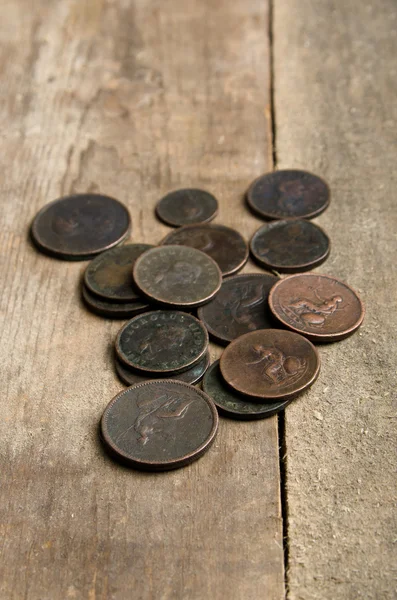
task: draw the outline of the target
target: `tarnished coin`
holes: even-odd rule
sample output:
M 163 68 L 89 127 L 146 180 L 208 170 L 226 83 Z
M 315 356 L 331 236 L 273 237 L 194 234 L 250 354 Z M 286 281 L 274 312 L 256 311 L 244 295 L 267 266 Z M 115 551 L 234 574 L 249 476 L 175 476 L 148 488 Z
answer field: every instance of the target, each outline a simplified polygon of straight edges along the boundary
M 272 316 L 268 306 L 268 295 L 271 288 L 279 280 L 275 276 L 264 274 L 240 274 L 224 280 L 219 292 L 213 300 L 198 310 L 198 316 L 205 325 L 211 336 L 218 342 L 222 344 L 227 344 L 234 339 L 244 334 L 254 330 L 274 327 Z
M 244 335 L 233 341 L 224 351 L 220 360 L 221 373 L 227 384 L 240 393 L 263 400 L 276 400 L 280 398 L 290 398 L 312 385 L 318 376 L 320 368 L 320 361 L 318 353 L 313 344 L 304 337 L 296 333 L 278 329 L 268 329 L 255 331 Z
M 84 260 L 112 247 L 124 240 L 130 229 L 130 218 L 127 208 L 120 202 L 112 198 L 97 194 L 78 194 L 58 199 L 44 206 L 37 214 L 32 224 L 31 232 L 33 240 L 40 249 L 47 253 L 66 260 Z
M 330 240 L 322 229 L 309 221 L 301 220 L 290 220 L 288 221 L 276 221 L 265 225 L 256 231 L 250 242 L 250 249 L 255 259 L 266 268 L 274 269 L 280 272 L 292 273 L 308 270 L 324 262 L 329 255 L 330 247 Z
M 184 466 L 199 458 L 209 448 L 215 437 L 218 425 L 218 415 L 212 400 L 202 391 L 188 384 L 172 380 L 154 380 L 135 385 L 120 393 L 112 400 L 105 410 L 101 420 L 101 435 L 107 449 L 112 456 L 132 467 L 150 470 L 164 471 Z
M 270 308 L 276 318 L 288 328 L 298 332 L 310 339 L 317 342 L 333 342 L 341 340 L 355 332 L 363 322 L 365 311 L 363 304 L 357 293 L 345 283 L 331 276 L 311 273 L 288 276 L 276 284 L 272 289 L 269 296 L 269 302 Z
M 248 397 L 238 393 L 225 383 L 221 374 L 218 360 L 210 366 L 205 375 L 203 380 L 202 387 L 203 391 L 211 397 L 215 404 L 220 414 L 242 420 L 249 420 L 260 419 L 270 417 L 276 414 L 285 408 L 291 401 L 287 399 L 275 402 L 267 402 L 249 401 Z
M 133 271 L 134 282 L 144 296 L 161 304 L 174 307 L 195 307 L 206 303 L 216 294 L 220 287 L 222 279 L 220 269 L 213 259 L 199 250 L 185 246 L 170 245 L 157 247 L 147 251 L 137 259 Z
M 163 374 L 162 379 L 173 379 L 187 383 L 192 385 L 198 383 L 204 375 L 210 363 L 210 356 L 208 351 L 205 356 L 195 365 L 189 369 L 180 373 Z M 122 382 L 130 386 L 131 385 L 145 381 L 150 380 L 150 374 L 144 374 L 142 371 L 138 372 L 126 366 L 117 359 L 116 360 L 116 370 L 118 375 Z M 158 374 L 156 376 L 158 379 Z
M 161 244 L 172 245 L 183 245 L 195 248 L 207 254 L 218 264 L 223 276 L 230 275 L 240 270 L 244 265 L 248 258 L 248 246 L 240 233 L 233 229 L 222 225 L 194 225 L 180 228 L 167 235 Z
M 119 332 L 116 341 L 116 352 L 119 359 L 130 367 L 153 374 L 177 373 L 188 369 L 197 363 L 206 353 L 208 345 L 208 334 L 203 324 L 190 314 L 178 311 L 167 311 L 160 310 L 148 312 L 129 321 Z
M 149 309 L 149 305 L 139 300 L 130 302 L 110 302 L 93 294 L 83 284 L 82 291 L 83 299 L 88 308 L 93 312 L 101 316 L 112 319 L 129 319 Z
M 132 271 L 133 266 L 137 258 L 144 252 L 154 246 L 147 244 L 127 244 L 112 249 L 97 256 L 88 266 L 85 272 L 84 277 L 85 284 L 90 291 L 110 301 L 120 301 L 125 302 L 138 300 L 139 296 L 133 286 Z
M 254 212 L 267 219 L 309 219 L 319 215 L 327 208 L 330 200 L 330 193 L 327 184 L 317 176 L 301 170 L 280 170 L 261 176 L 252 183 L 247 193 L 247 202 Z
M 177 227 L 186 225 L 209 222 L 215 217 L 218 211 L 218 203 L 215 197 L 211 194 L 205 191 L 198 189 L 178 189 L 168 194 L 159 201 L 156 207 L 157 216 L 163 221 L 169 225 Z

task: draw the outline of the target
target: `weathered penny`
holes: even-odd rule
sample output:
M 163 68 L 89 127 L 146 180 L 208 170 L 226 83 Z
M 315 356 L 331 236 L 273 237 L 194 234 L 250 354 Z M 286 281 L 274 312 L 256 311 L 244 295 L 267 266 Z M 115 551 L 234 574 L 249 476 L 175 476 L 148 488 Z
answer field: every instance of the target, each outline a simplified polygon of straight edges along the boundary
M 266 268 L 274 269 L 280 272 L 293 273 L 311 269 L 325 261 L 329 254 L 330 248 L 330 240 L 322 229 L 309 221 L 301 220 L 274 221 L 261 227 L 253 236 L 250 243 L 250 249 L 256 261 Z
M 115 458 L 135 468 L 163 471 L 185 466 L 203 455 L 214 440 L 218 425 L 218 415 L 212 400 L 201 390 L 185 383 L 172 380 L 153 380 L 132 386 L 115 396 L 104 411 L 101 421 L 101 436 L 109 453 Z
M 130 229 L 130 218 L 127 208 L 120 202 L 110 197 L 97 194 L 78 194 L 58 199 L 44 206 L 37 214 L 32 224 L 31 231 L 33 240 L 42 251 L 60 258 L 70 260 L 85 260 L 116 245 L 125 239 Z
M 197 363 L 206 353 L 208 345 L 208 334 L 203 324 L 190 314 L 178 311 L 167 311 L 159 310 L 149 312 L 138 316 L 128 322 L 119 332 L 116 341 L 116 352 L 119 359 L 130 367 L 153 374 L 177 373 L 188 369 Z
M 154 246 L 147 244 L 128 244 L 111 249 L 106 252 L 102 253 L 90 262 L 85 272 L 84 278 L 85 284 L 91 292 L 108 300 L 121 301 L 125 302 L 138 300 L 139 296 L 133 286 L 132 271 L 133 266 L 137 258 L 144 252 Z
M 261 419 L 273 416 L 285 408 L 291 401 L 287 399 L 275 402 L 266 402 L 262 403 L 257 401 L 251 402 L 248 397 L 238 393 L 225 383 L 221 374 L 218 360 L 209 367 L 203 379 L 202 388 L 205 393 L 212 398 L 220 414 L 236 419 L 245 420 Z
M 175 374 L 175 373 L 161 375 L 163 379 L 173 379 L 187 383 L 192 385 L 197 383 L 201 380 L 210 364 L 210 356 L 208 351 L 205 356 L 195 365 L 189 369 L 180 373 Z M 116 370 L 118 375 L 122 382 L 130 386 L 131 385 L 145 381 L 150 380 L 150 374 L 144 374 L 142 371 L 138 372 L 126 366 L 116 358 Z M 158 378 L 158 374 L 154 377 Z
M 328 206 L 330 199 L 330 194 L 328 186 L 322 179 L 315 175 L 301 170 L 281 170 L 266 174 L 256 179 L 251 185 L 247 193 L 247 201 L 252 210 L 266 219 L 291 219 L 313 218 L 323 212 Z
M 156 207 L 156 211 L 157 215 L 161 220 L 169 225 L 177 227 L 192 224 L 209 222 L 215 217 L 218 211 L 218 203 L 215 197 L 211 194 L 203 190 L 197 189 L 179 189 L 169 193 L 160 200 Z
M 219 292 L 213 300 L 198 310 L 198 316 L 205 325 L 212 338 L 222 344 L 227 344 L 234 339 L 244 334 L 254 330 L 270 328 L 274 327 L 272 315 L 268 307 L 268 295 L 271 288 L 279 280 L 275 276 L 264 274 L 240 274 L 224 280 Z
M 263 400 L 276 400 L 280 398 L 290 398 L 312 385 L 318 376 L 320 368 L 320 359 L 317 351 L 311 342 L 299 334 L 279 329 L 268 329 L 255 331 L 244 335 L 233 341 L 224 351 L 220 360 L 220 369 L 223 377 L 230 386 L 240 393 Z
M 129 319 L 149 309 L 149 305 L 142 301 L 122 302 L 109 302 L 102 298 L 95 295 L 83 285 L 82 290 L 83 299 L 87 307 L 93 312 L 101 316 L 112 319 Z
M 274 315 L 282 324 L 316 342 L 334 342 L 349 336 L 359 328 L 363 321 L 365 312 L 364 305 L 356 292 L 345 283 L 331 276 L 313 273 L 291 275 L 281 280 L 272 288 L 269 297 L 270 308 Z
M 212 258 L 199 250 L 185 246 L 171 245 L 157 247 L 147 251 L 138 258 L 133 269 L 133 275 L 135 283 L 144 296 L 161 304 L 174 307 L 195 307 L 209 301 L 217 292 L 221 285 L 222 277 L 219 267 Z
M 183 227 L 176 230 L 167 235 L 161 244 L 183 245 L 195 248 L 207 254 L 218 264 L 223 276 L 230 275 L 240 270 L 244 265 L 248 258 L 248 246 L 241 234 L 234 229 L 221 225 L 192 225 L 194 226 Z

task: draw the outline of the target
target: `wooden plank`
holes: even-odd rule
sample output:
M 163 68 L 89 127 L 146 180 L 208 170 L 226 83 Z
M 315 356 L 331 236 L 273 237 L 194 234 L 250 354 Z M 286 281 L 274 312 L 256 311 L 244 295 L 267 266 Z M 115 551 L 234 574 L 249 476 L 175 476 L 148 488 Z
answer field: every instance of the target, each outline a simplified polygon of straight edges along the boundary
M 1 379 L 4 383 L 0 427 L 0 450 L 2 455 L 0 593 L 3 599 L 144 599 L 261 598 L 280 600 L 284 595 L 282 538 L 280 513 L 277 420 L 253 423 L 221 422 L 218 439 L 208 455 L 183 470 L 159 475 L 139 473 L 115 465 L 102 451 L 96 430 L 103 409 L 121 386 L 113 372 L 112 345 L 120 325 L 89 314 L 81 304 L 78 283 L 86 264 L 61 262 L 37 253 L 27 240 L 28 225 L 40 206 L 64 193 L 100 190 L 127 203 L 133 216 L 133 241 L 159 242 L 169 229 L 156 221 L 153 208 L 160 196 L 172 188 L 189 185 L 206 187 L 221 200 L 218 222 L 237 227 L 248 237 L 259 223 L 244 207 L 242 194 L 253 177 L 270 168 L 268 11 L 266 2 L 191 0 L 158 1 L 70 0 L 56 2 L 36 1 L 33 10 L 24 0 L 16 0 L 3 7 L 0 108 L 3 126 L 3 147 L 0 183 L 2 197 L 0 255 L 3 276 L 1 290 L 2 331 L 0 349 Z
M 367 306 L 366 321 L 360 333 L 340 343 L 319 348 L 324 364 L 319 380 L 309 393 L 286 412 L 286 426 L 289 559 L 288 580 L 291 600 L 392 599 L 397 595 L 396 580 L 395 544 L 397 538 L 395 477 L 397 457 L 395 452 L 396 380 L 397 348 L 395 342 L 397 315 L 395 308 L 396 287 L 395 268 L 397 219 L 395 194 L 396 126 L 397 117 L 395 64 L 397 7 L 394 0 L 331 2 L 327 0 L 276 1 L 274 23 L 276 137 L 278 168 L 297 167 L 312 170 L 329 180 L 333 197 L 331 207 L 317 220 L 330 234 L 333 246 L 329 260 L 317 270 L 341 277 L 360 291 Z

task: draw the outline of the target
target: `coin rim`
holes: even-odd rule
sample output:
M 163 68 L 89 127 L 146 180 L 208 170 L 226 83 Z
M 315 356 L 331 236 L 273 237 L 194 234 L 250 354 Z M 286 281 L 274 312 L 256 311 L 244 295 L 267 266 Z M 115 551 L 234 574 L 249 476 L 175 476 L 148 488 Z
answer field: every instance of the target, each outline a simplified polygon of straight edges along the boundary
M 179 368 L 163 369 L 159 370 L 153 369 L 145 369 L 130 362 L 121 355 L 120 341 L 121 335 L 134 319 L 142 318 L 143 314 L 137 315 L 124 324 L 117 334 L 115 345 L 116 354 L 120 361 L 138 371 L 141 371 L 145 373 L 161 374 L 162 373 L 180 373 L 194 366 L 205 354 L 208 349 L 209 339 L 208 332 L 203 324 L 200 320 L 189 313 L 183 311 L 171 310 L 154 310 L 152 311 L 148 311 L 144 313 L 145 317 L 150 317 L 150 315 L 162 312 L 166 313 L 175 312 L 189 317 L 198 323 L 205 333 L 205 342 L 204 347 L 199 356 L 195 357 L 191 362 Z
M 216 204 L 215 209 L 211 216 L 204 220 L 196 223 L 192 223 L 189 225 L 200 224 L 205 224 L 210 222 L 218 215 L 219 209 L 219 203 L 216 197 L 212 193 L 207 191 L 200 188 L 178 188 L 170 191 L 158 201 L 155 207 L 155 212 L 158 218 L 164 223 L 171 226 L 179 228 L 188 224 L 184 223 L 181 223 L 165 218 L 161 215 L 161 209 L 160 205 L 163 200 L 176 192 L 183 191 L 196 191 L 203 192 L 209 195 L 214 199 Z
M 308 270 L 322 264 L 329 256 L 331 249 L 331 241 L 328 235 L 323 228 L 307 219 L 282 219 L 263 224 L 262 226 L 258 228 L 251 238 L 249 245 L 251 254 L 255 261 L 261 265 L 279 272 L 290 273 L 302 272 L 302 270 Z M 254 239 L 262 230 L 269 227 L 273 229 L 279 225 L 282 225 L 293 222 L 292 221 L 296 223 L 305 222 L 322 233 L 327 241 L 327 249 L 321 256 L 311 261 L 290 266 L 286 266 L 274 264 L 267 262 L 255 252 L 253 245 L 255 240 Z
M 144 461 L 133 458 L 115 445 L 108 434 L 107 424 L 107 420 L 110 410 L 120 397 L 134 389 L 149 385 L 158 384 L 163 384 L 166 380 L 159 379 L 142 382 L 131 386 L 115 395 L 106 407 L 102 415 L 100 422 L 100 427 L 101 437 L 106 447 L 111 453 L 124 462 L 130 465 L 148 470 L 154 470 L 163 471 L 170 470 L 185 466 L 202 456 L 210 447 L 214 441 L 217 433 L 219 421 L 218 413 L 215 405 L 212 399 L 204 392 L 200 389 L 189 384 L 175 380 L 167 380 L 166 384 L 176 384 L 185 387 L 194 391 L 206 401 L 211 411 L 213 418 L 213 423 L 208 437 L 196 450 L 176 459 L 164 461 L 158 460 L 148 460 Z
M 226 230 L 233 233 L 237 235 L 243 243 L 245 247 L 244 258 L 237 266 L 232 269 L 225 271 L 222 270 L 220 266 L 215 259 L 213 259 L 218 265 L 221 271 L 222 277 L 227 277 L 237 273 L 244 267 L 248 260 L 249 256 L 249 245 L 240 232 L 233 228 L 220 224 L 196 223 L 198 224 L 191 224 L 180 227 L 168 233 L 160 243 L 160 245 L 177 245 L 181 246 L 185 244 L 167 244 L 166 242 L 168 238 L 171 238 L 176 235 L 179 231 L 183 230 L 207 227 L 211 230 Z M 203 252 L 212 258 L 210 255 L 203 251 Z
M 276 319 L 291 331 L 301 335 L 312 341 L 326 343 L 339 341 L 353 334 L 362 324 L 365 316 L 366 311 L 365 306 L 359 294 L 350 286 L 342 280 L 332 276 L 321 273 L 316 273 L 308 272 L 306 273 L 297 273 L 283 278 L 274 285 L 270 291 L 269 296 L 269 306 L 272 313 Z M 359 318 L 355 324 L 342 332 L 338 333 L 321 334 L 304 332 L 286 322 L 280 315 L 278 315 L 273 304 L 273 298 L 277 290 L 275 288 L 281 283 L 291 278 L 300 276 L 307 276 L 324 277 L 336 281 L 349 289 L 358 300 L 361 309 L 361 313 Z
M 146 311 L 150 306 L 138 300 L 135 302 L 122 303 L 118 302 L 107 302 L 102 297 L 98 297 L 98 299 L 102 304 L 106 304 L 109 306 L 104 309 L 95 305 L 95 296 L 91 291 L 87 289 L 83 282 L 82 289 L 82 297 L 86 307 L 93 313 L 102 317 L 110 319 L 130 319 Z M 125 312 L 120 312 L 123 306 L 130 307 L 125 309 Z M 132 308 L 131 309 L 131 304 L 136 304 L 137 308 Z
M 220 288 L 223 280 L 221 271 L 217 263 L 210 256 L 203 252 L 192 247 L 180 245 L 160 245 L 146 251 L 141 255 L 139 256 L 134 265 L 132 273 L 135 284 L 144 297 L 164 307 L 171 307 L 176 310 L 179 307 L 186 308 L 190 307 L 195 308 L 207 303 L 216 295 Z M 164 248 L 177 249 L 184 248 L 188 248 L 203 255 L 207 259 L 213 263 L 217 270 L 219 275 L 219 279 L 217 287 L 210 295 L 199 301 L 191 302 L 174 302 L 162 300 L 152 294 L 150 294 L 142 288 L 136 275 L 139 267 L 141 263 L 145 258 L 147 254 L 163 250 Z
M 319 353 L 315 346 L 304 336 L 296 332 L 274 328 L 272 329 L 268 329 L 258 330 L 245 334 L 234 340 L 225 349 L 220 360 L 220 369 L 225 382 L 236 391 L 251 398 L 255 398 L 266 401 L 267 399 L 272 400 L 280 398 L 294 398 L 300 393 L 312 386 L 318 377 L 321 369 L 321 361 Z M 316 369 L 308 382 L 291 392 L 281 395 L 274 396 L 270 395 L 255 395 L 235 386 L 228 381 L 223 371 L 222 366 L 225 360 L 225 356 L 230 350 L 232 346 L 242 340 L 242 338 L 256 334 L 261 331 L 268 333 L 275 331 L 286 333 L 301 337 L 303 339 L 309 344 L 317 359 Z
M 51 256 L 68 261 L 73 261 L 86 260 L 114 247 L 123 242 L 130 233 L 132 229 L 132 222 L 130 213 L 126 205 L 114 198 L 103 194 L 87 193 L 80 193 L 76 194 L 70 194 L 56 199 L 44 205 L 36 214 L 31 223 L 30 232 L 31 238 L 36 246 L 45 253 Z M 119 204 L 125 211 L 127 215 L 128 223 L 126 230 L 116 241 L 98 249 L 87 253 L 69 252 L 65 252 L 58 250 L 52 248 L 40 240 L 37 232 L 38 222 L 41 216 L 53 205 L 62 201 L 79 196 L 93 196 L 105 198 Z
M 309 220 L 318 216 L 324 212 L 329 206 L 331 199 L 331 192 L 328 183 L 321 177 L 308 171 L 299 169 L 278 169 L 258 176 L 250 185 L 246 193 L 246 201 L 247 203 L 254 213 L 267 220 L 281 220 L 280 216 L 270 212 L 263 211 L 255 206 L 252 199 L 252 191 L 254 187 L 259 181 L 265 177 L 270 176 L 276 173 L 295 172 L 307 174 L 320 180 L 326 187 L 328 194 L 327 200 L 323 207 L 315 211 L 295 217 L 293 216 L 289 217 L 283 216 L 282 220 Z

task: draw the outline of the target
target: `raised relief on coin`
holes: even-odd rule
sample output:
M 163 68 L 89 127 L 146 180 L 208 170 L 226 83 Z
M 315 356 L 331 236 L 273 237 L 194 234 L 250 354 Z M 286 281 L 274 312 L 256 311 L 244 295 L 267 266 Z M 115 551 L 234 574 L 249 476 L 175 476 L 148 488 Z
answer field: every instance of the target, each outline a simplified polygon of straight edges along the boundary
M 156 212 L 159 218 L 166 223 L 176 227 L 198 223 L 206 223 L 214 218 L 218 209 L 218 203 L 215 197 L 211 194 L 203 190 L 197 189 L 180 189 L 169 193 L 160 200 L 156 207 Z
M 256 365 L 260 365 L 264 376 L 270 385 L 279 385 L 287 382 L 291 383 L 300 377 L 305 371 L 307 364 L 306 358 L 300 358 L 293 356 L 287 356 L 279 349 L 276 346 L 270 347 L 259 344 L 252 347 L 252 353 L 258 357 L 252 362 L 246 362 L 247 366 Z
M 303 327 L 307 326 L 319 328 L 321 329 L 326 322 L 326 320 L 338 310 L 341 309 L 339 305 L 343 302 L 343 298 L 339 294 L 327 299 L 321 299 L 315 289 L 312 290 L 318 301 L 314 302 L 309 299 L 305 298 L 298 299 L 283 307 L 285 314 L 289 316 L 292 320 L 299 324 Z
M 192 264 L 182 261 L 177 261 L 173 264 L 167 265 L 166 270 L 157 274 L 154 279 L 154 283 L 158 284 L 160 289 L 163 289 L 166 293 L 178 286 L 192 285 L 196 283 L 202 272 L 202 268 L 198 265 Z

